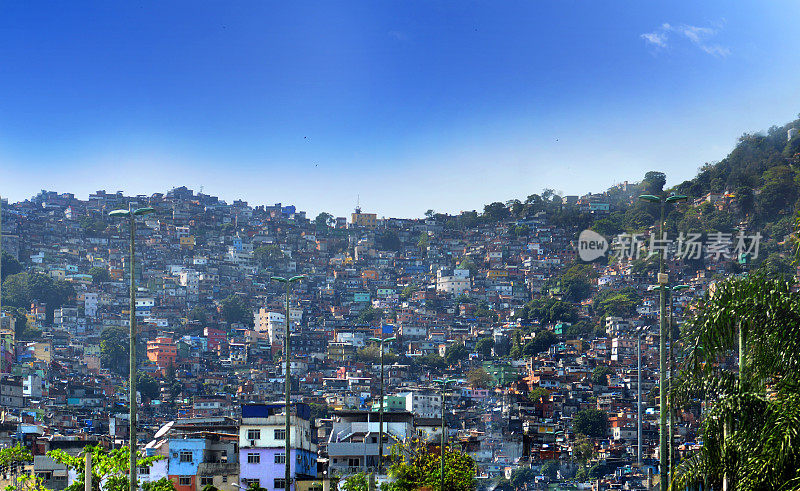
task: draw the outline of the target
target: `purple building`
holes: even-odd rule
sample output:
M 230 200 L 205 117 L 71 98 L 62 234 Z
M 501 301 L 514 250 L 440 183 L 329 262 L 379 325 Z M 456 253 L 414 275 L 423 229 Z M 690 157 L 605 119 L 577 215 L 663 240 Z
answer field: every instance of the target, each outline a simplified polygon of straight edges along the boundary
M 242 406 L 242 421 L 240 427 L 239 444 L 240 482 L 245 488 L 255 481 L 261 487 L 269 491 L 286 490 L 285 475 L 285 444 L 286 440 L 284 404 L 250 404 Z M 295 404 L 291 406 L 290 421 L 290 460 L 292 481 L 316 478 L 317 456 L 316 443 L 312 441 L 313 432 L 309 407 L 304 404 Z M 289 489 L 296 489 L 292 484 Z

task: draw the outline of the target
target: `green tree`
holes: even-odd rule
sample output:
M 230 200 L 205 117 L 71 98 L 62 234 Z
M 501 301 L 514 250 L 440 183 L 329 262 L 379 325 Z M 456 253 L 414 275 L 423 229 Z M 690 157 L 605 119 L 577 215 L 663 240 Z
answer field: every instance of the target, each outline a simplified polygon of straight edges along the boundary
M 3 282 L 2 291 L 2 300 L 4 305 L 11 305 L 16 307 L 29 308 L 32 300 L 29 284 L 29 274 L 24 272 L 19 273 L 7 276 Z
M 146 373 L 140 373 L 138 377 L 137 388 L 143 397 L 152 400 L 158 399 L 160 396 L 160 386 L 158 381 L 150 375 Z
M 377 309 L 369 305 L 362 309 L 356 319 L 356 323 L 362 325 L 366 324 L 371 325 L 379 322 L 384 318 L 384 313 L 382 309 Z
M 0 450 L 0 469 L 2 469 L 4 474 L 9 471 L 14 476 L 22 470 L 22 466 L 27 463 L 33 462 L 33 457 L 29 449 L 21 444 L 17 444 L 17 445 Z
M 430 449 L 423 447 L 407 452 L 411 455 L 406 458 L 394 458 L 395 462 L 390 468 L 390 475 L 394 476 L 394 481 L 387 486 L 387 491 L 416 491 L 422 488 L 435 489 L 440 489 L 440 449 Z M 474 460 L 468 455 L 451 448 L 446 448 L 444 459 L 444 491 L 473 491 L 476 486 L 476 468 Z
M 120 375 L 126 375 L 129 370 L 129 333 L 125 328 L 118 326 L 108 326 L 101 331 L 100 336 L 100 356 L 102 365 L 107 368 Z
M 509 482 L 514 489 L 525 489 L 528 485 L 532 485 L 535 483 L 535 479 L 537 475 L 536 471 L 529 467 L 519 467 L 512 472 Z
M 790 259 L 779 253 L 773 252 L 766 257 L 761 263 L 758 268 L 759 272 L 768 277 L 784 278 L 789 279 L 794 277 L 795 271 L 795 267 Z
M 476 351 L 482 355 L 487 358 L 491 357 L 492 351 L 493 346 L 494 348 L 494 339 L 491 337 L 485 337 L 478 340 L 476 344 Z
M 598 315 L 605 316 L 630 317 L 636 314 L 636 309 L 641 301 L 639 296 L 634 288 L 629 287 L 619 290 L 606 289 L 595 295 L 592 301 L 593 308 Z
M 190 311 L 188 315 L 188 319 L 192 321 L 196 321 L 203 325 L 208 322 L 208 313 L 204 307 L 198 305 L 198 306 L 193 307 Z
M 560 467 L 560 463 L 556 460 L 549 460 L 543 464 L 541 468 L 541 474 L 545 476 L 552 481 L 557 479 Z
M 101 481 L 102 483 L 102 491 L 127 491 L 130 486 L 130 480 L 127 471 L 129 467 L 130 451 L 128 446 L 110 450 L 106 450 L 99 446 L 86 446 L 79 456 L 71 455 L 59 449 L 49 451 L 47 455 L 57 462 L 76 472 L 76 480 L 67 487 L 65 491 L 83 491 L 84 486 L 85 452 L 90 452 L 92 456 L 92 490 L 101 491 Z M 165 491 L 170 490 L 174 491 L 174 487 L 168 479 L 162 478 L 165 482 L 153 483 L 146 487 L 144 491 Z M 148 467 L 155 462 L 167 458 L 161 455 L 137 458 L 137 467 Z
M 575 458 L 581 465 L 585 465 L 589 461 L 595 457 L 595 450 L 594 443 L 584 434 L 576 434 L 575 440 L 573 443 L 573 454 Z
M 554 324 L 558 322 L 576 322 L 579 316 L 577 309 L 573 303 L 559 300 L 554 298 L 534 299 L 527 304 L 515 316 L 525 323 L 536 320 L 543 324 Z
M 429 233 L 423 232 L 419 235 L 417 242 L 417 247 L 421 250 L 419 251 L 424 252 L 426 250 L 430 243 L 430 238 L 428 234 Z
M 274 267 L 278 262 L 283 260 L 285 256 L 279 247 L 274 244 L 269 244 L 267 245 L 257 247 L 253 252 L 254 259 L 260 267 L 265 269 L 267 268 Z
M 315 224 L 318 230 L 325 230 L 331 227 L 334 223 L 334 218 L 332 214 L 325 212 L 321 212 L 316 216 L 315 220 Z
M 477 369 L 470 370 L 467 374 L 467 380 L 471 387 L 478 388 L 486 389 L 491 387 L 494 385 L 494 381 L 493 377 L 489 374 L 482 368 L 475 368 Z
M 423 355 L 417 358 L 417 363 L 422 366 L 426 367 L 430 369 L 439 370 L 443 369 L 446 365 L 445 359 L 437 354 L 433 353 Z
M 222 300 L 221 305 L 221 312 L 222 316 L 228 324 L 240 323 L 250 327 L 254 326 L 254 320 L 253 313 L 245 297 L 233 294 Z
M 582 410 L 576 413 L 573 419 L 573 428 L 574 432 L 586 435 L 590 437 L 599 438 L 605 437 L 607 433 L 608 423 L 608 417 L 605 411 L 590 408 Z
M 566 299 L 575 302 L 579 302 L 588 297 L 591 292 L 592 280 L 597 277 L 597 273 L 591 265 L 585 264 L 574 264 L 565 271 L 561 276 L 559 282 L 563 293 Z
M 510 212 L 503 203 L 499 202 L 493 202 L 495 203 L 488 204 L 484 206 L 484 210 L 483 217 L 491 222 L 498 222 L 504 220 L 509 217 Z
M 12 484 L 8 484 L 4 489 L 6 491 L 49 491 L 49 488 L 45 487 L 43 479 L 30 474 L 22 474 L 21 476 L 13 475 L 11 480 Z
M 546 330 L 541 330 L 536 333 L 534 338 L 523 346 L 522 353 L 526 356 L 534 356 L 542 352 L 547 350 L 558 341 L 557 337 L 551 331 L 544 329 Z
M 450 365 L 454 365 L 462 361 L 466 360 L 469 354 L 469 351 L 463 343 L 454 343 L 446 348 L 445 353 L 445 361 Z
M 646 173 L 642 182 L 643 188 L 643 194 L 660 195 L 666 182 L 666 176 L 663 172 L 655 171 L 650 171 Z
M 369 491 L 369 481 L 366 473 L 360 472 L 346 478 L 340 485 L 340 489 L 343 491 Z
M 721 489 L 725 478 L 729 489 L 746 490 L 772 489 L 777 490 L 796 489 L 800 478 L 800 370 L 800 296 L 789 282 L 751 274 L 717 283 L 711 294 L 707 294 L 684 327 L 682 364 L 674 396 L 680 407 L 691 407 L 699 397 L 707 402 L 700 434 L 704 443 L 699 451 L 685 459 L 677 466 L 673 489 L 684 489 L 704 482 L 714 489 Z M 738 369 L 731 370 L 718 361 L 738 351 Z
M 17 274 L 23 271 L 23 267 L 21 263 L 15 258 L 6 252 L 2 252 L 2 255 L 0 261 L 2 261 L 2 281 L 8 276 Z
M 92 283 L 98 284 L 110 281 L 110 275 L 108 269 L 102 267 L 97 266 L 90 268 L 89 273 L 92 278 Z
M 356 359 L 362 362 L 374 364 L 380 363 L 380 348 L 378 343 L 370 343 L 370 344 L 359 350 L 356 355 Z M 396 354 L 390 351 L 390 345 L 386 342 L 384 345 L 384 364 L 388 365 L 394 363 L 399 360 L 399 356 Z
M 528 394 L 528 398 L 533 402 L 537 403 L 541 402 L 545 402 L 549 400 L 550 395 L 548 390 L 542 387 L 537 386 L 532 389 Z
M 610 367 L 604 366 L 599 366 L 594 369 L 591 376 L 591 381 L 593 385 L 607 386 L 608 382 L 607 375 L 613 375 L 614 371 Z

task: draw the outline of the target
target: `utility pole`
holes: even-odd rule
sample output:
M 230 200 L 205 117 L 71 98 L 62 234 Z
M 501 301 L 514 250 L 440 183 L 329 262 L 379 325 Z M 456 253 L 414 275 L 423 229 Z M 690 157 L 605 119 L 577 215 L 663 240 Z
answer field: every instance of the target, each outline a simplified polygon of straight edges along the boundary
M 440 461 L 440 491 L 444 491 L 445 473 L 445 463 L 444 465 L 445 457 L 446 434 L 445 432 L 446 428 L 445 417 L 445 391 L 447 384 L 456 380 L 457 379 L 436 379 L 434 382 L 441 384 L 441 434 Z
M 137 443 L 137 403 L 136 390 L 137 382 L 136 359 L 136 322 L 135 311 L 136 293 L 135 270 L 135 222 L 136 216 L 152 213 L 154 209 L 150 207 L 133 209 L 130 202 L 128 208 L 111 211 L 108 216 L 128 217 L 129 221 L 130 237 L 130 257 L 129 261 L 130 285 L 129 315 L 129 421 L 130 459 L 129 463 L 130 469 L 130 491 L 138 491 L 137 470 L 137 458 L 138 454 Z
M 384 412 L 384 343 L 396 340 L 396 337 L 383 338 L 383 325 L 381 328 L 381 338 L 375 337 L 370 338 L 370 341 L 379 343 L 380 355 L 380 391 L 379 422 L 379 456 L 378 473 L 382 474 L 383 458 L 383 452 Z
M 130 292 L 129 319 L 130 334 L 129 345 L 129 423 L 130 445 L 130 491 L 137 491 L 138 487 L 137 478 L 137 455 L 138 451 L 137 426 L 137 404 L 136 391 L 137 383 L 136 360 L 136 319 L 135 315 L 136 295 L 135 272 L 135 220 L 131 204 L 129 204 L 130 224 Z
M 290 407 L 291 385 L 291 368 L 290 364 L 291 354 L 290 324 L 290 300 L 291 284 L 297 281 L 304 279 L 304 274 L 288 278 L 273 276 L 271 279 L 280 283 L 284 283 L 286 287 L 286 297 L 285 332 L 284 346 L 285 362 L 285 466 L 285 490 L 291 491 L 291 457 L 290 452 L 291 448 L 290 427 Z
M 637 464 L 640 471 L 641 471 L 642 461 L 642 404 L 641 399 L 642 395 L 641 382 L 641 364 L 642 360 L 641 355 L 641 333 L 638 329 L 636 332 L 637 338 L 637 356 L 638 360 L 637 379 Z

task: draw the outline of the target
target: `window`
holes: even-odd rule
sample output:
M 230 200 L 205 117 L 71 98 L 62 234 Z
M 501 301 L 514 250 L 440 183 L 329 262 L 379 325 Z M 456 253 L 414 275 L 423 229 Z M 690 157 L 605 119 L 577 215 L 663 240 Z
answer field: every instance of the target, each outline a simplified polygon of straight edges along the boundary
M 260 439 L 260 430 L 258 429 L 249 429 L 247 432 L 247 439 L 250 440 L 256 440 Z
M 182 486 L 189 486 L 192 484 L 192 480 L 190 476 L 185 477 L 181 476 L 180 478 L 179 476 L 179 485 Z
M 286 438 L 286 433 L 285 429 L 275 429 L 274 432 L 274 439 L 277 440 L 285 440 Z
M 192 462 L 193 460 L 191 451 L 181 451 L 179 455 L 180 455 L 179 460 L 181 463 L 188 462 Z
M 227 475 L 222 475 L 221 478 L 222 476 L 222 481 L 223 483 L 227 483 L 228 477 Z
M 247 463 L 250 464 L 259 464 L 260 462 L 260 454 L 258 453 L 248 453 L 247 456 Z
M 148 466 L 146 467 L 139 467 L 138 470 L 138 474 L 141 475 L 149 475 L 150 473 L 150 467 Z
M 283 478 L 278 478 L 274 479 L 274 488 L 277 489 L 285 489 L 286 487 L 285 479 Z
M 201 476 L 200 481 L 200 485 L 202 486 L 209 485 L 213 485 L 213 476 Z
M 285 453 L 279 453 L 274 455 L 274 463 L 277 464 L 285 464 L 286 460 L 286 458 Z
M 250 485 L 255 485 L 256 487 L 260 487 L 260 479 L 241 479 L 241 484 L 246 488 L 250 487 Z
M 359 467 L 360 465 L 360 459 L 358 458 L 349 458 L 348 461 L 348 466 L 351 467 Z

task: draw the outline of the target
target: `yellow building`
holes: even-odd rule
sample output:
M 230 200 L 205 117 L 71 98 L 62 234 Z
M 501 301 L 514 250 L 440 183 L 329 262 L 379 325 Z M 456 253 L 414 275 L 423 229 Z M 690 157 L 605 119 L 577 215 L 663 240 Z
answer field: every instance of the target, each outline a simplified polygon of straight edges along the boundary
M 35 360 L 47 363 L 49 364 L 52 359 L 52 345 L 48 342 L 36 342 L 34 345 L 34 353 L 33 355 Z
M 183 248 L 190 249 L 190 250 L 194 248 L 195 244 L 195 237 L 193 236 L 187 236 L 185 237 L 181 237 L 180 240 L 180 246 Z
M 351 220 L 352 224 L 359 227 L 368 228 L 375 228 L 377 225 L 377 215 L 373 213 L 362 213 L 359 211 L 351 214 Z

